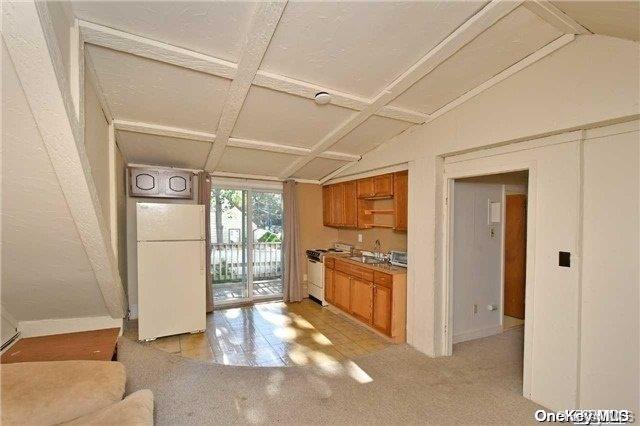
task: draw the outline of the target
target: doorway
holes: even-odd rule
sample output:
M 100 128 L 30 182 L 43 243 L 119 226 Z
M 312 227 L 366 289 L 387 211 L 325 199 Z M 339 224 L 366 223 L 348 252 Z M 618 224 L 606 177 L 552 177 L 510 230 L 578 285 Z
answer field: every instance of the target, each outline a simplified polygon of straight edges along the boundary
M 215 308 L 250 303 L 255 301 L 278 300 L 282 299 L 282 255 L 283 227 L 283 202 L 281 189 L 260 189 L 247 186 L 218 184 L 214 181 L 212 185 L 210 217 L 211 241 L 211 269 L 214 304 Z
M 450 272 L 452 295 L 452 344 L 490 336 L 510 330 L 521 329 L 515 332 L 522 334 L 525 320 L 525 309 L 527 249 L 526 239 L 527 218 L 528 171 L 454 179 L 449 196 L 451 197 Z

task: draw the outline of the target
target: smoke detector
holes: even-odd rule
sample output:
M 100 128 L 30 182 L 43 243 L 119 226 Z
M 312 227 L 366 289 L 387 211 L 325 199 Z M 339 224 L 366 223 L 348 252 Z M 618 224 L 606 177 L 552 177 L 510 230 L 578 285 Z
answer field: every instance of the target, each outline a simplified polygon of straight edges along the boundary
M 329 93 L 325 92 L 319 92 L 314 97 L 316 104 L 321 105 L 323 105 L 327 104 L 331 102 L 331 96 Z

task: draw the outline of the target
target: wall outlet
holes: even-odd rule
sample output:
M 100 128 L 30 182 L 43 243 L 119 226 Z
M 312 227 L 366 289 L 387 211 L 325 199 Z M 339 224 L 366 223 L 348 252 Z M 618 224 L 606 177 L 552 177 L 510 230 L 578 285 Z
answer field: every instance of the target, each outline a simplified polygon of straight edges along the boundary
M 473 306 L 473 314 L 476 315 L 478 314 L 478 306 L 479 305 L 475 304 Z
M 308 275 L 307 274 L 303 274 L 303 281 L 306 282 L 307 282 L 308 278 Z
M 358 234 L 358 242 L 361 243 L 363 242 L 363 236 L 362 234 Z

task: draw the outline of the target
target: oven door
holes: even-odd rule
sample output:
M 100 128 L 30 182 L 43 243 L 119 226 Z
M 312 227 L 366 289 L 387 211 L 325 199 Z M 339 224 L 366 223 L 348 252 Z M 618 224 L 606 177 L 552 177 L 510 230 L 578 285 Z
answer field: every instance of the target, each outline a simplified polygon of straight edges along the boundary
M 307 260 L 308 266 L 308 287 L 309 295 L 312 296 L 324 305 L 324 266 L 322 262 L 310 259 Z

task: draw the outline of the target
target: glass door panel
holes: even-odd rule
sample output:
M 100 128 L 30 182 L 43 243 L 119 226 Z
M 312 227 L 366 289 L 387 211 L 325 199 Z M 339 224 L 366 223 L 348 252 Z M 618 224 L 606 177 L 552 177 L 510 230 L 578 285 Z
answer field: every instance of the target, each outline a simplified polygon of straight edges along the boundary
M 252 296 L 256 298 L 274 298 L 282 295 L 282 252 L 283 230 L 283 213 L 282 192 L 252 190 L 250 196 L 251 201 L 252 237 L 253 244 L 252 261 Z
M 210 228 L 211 232 L 211 267 L 214 303 L 225 303 L 246 300 L 250 295 L 250 281 L 248 239 L 247 225 L 248 221 L 248 190 L 213 188 L 211 198 Z

